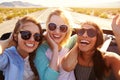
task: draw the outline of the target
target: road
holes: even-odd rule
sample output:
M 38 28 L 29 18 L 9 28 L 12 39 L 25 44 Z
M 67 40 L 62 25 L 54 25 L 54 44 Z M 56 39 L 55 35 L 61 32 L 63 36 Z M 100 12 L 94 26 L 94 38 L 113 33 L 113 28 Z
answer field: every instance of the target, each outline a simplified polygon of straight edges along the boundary
M 111 27 L 111 21 L 113 20 L 109 19 L 105 19 L 97 17 L 87 15 L 83 14 L 81 14 L 74 12 L 70 11 L 71 14 L 74 20 L 74 22 L 78 22 L 87 21 L 85 20 L 90 21 L 96 22 L 102 29 L 112 30 Z M 40 11 L 29 14 L 31 16 L 37 19 L 41 24 L 44 29 L 45 27 L 45 23 L 47 18 L 49 14 L 54 8 L 50 8 Z M 16 19 L 9 20 L 4 22 L 0 24 L 0 36 L 5 33 L 13 31 L 16 21 L 17 23 L 18 18 L 14 18 Z M 73 25 L 74 28 L 76 25 Z

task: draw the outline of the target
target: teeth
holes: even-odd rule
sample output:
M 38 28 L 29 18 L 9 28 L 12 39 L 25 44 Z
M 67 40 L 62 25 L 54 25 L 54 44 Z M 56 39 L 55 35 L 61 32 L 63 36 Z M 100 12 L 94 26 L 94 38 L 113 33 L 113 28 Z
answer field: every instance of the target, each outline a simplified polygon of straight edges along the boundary
M 53 35 L 54 37 L 59 38 L 61 36 L 57 35 Z
M 81 40 L 81 42 L 89 43 L 89 41 L 85 40 Z
M 33 44 L 25 44 L 29 47 L 33 47 L 35 45 Z
M 89 44 L 90 42 L 86 40 L 81 40 L 80 43 L 85 44 Z

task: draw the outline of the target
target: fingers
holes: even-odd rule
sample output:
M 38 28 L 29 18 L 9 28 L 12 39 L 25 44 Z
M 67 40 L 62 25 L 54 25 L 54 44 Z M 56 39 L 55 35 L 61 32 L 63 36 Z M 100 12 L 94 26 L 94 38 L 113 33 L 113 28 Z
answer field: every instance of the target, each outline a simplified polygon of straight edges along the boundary
M 52 38 L 51 38 L 49 33 L 46 31 L 43 33 L 43 35 L 47 41 L 48 43 L 52 44 L 53 42 Z
M 45 38 L 47 34 L 46 30 L 43 34 L 43 35 Z
M 43 35 L 47 41 L 48 40 L 50 39 L 50 36 L 46 30 L 43 34 Z
M 51 38 L 48 32 L 46 30 L 43 34 L 44 36 L 47 40 L 47 41 L 51 40 Z
M 120 28 L 120 15 L 118 15 L 114 17 L 111 25 L 113 30 L 119 28 Z
M 118 26 L 120 27 L 120 16 L 119 14 L 117 21 Z
M 2 54 L 3 50 L 1 44 L 0 47 L 0 56 Z
M 118 17 L 120 16 L 118 15 L 114 17 L 112 23 L 112 27 L 116 26 L 116 22 Z

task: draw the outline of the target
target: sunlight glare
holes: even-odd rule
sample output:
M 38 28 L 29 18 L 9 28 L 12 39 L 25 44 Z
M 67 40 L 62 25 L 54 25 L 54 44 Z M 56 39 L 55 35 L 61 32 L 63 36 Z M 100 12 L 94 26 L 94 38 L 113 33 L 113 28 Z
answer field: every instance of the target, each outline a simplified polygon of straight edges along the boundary
M 2 52 L 2 48 L 0 44 L 0 55 Z

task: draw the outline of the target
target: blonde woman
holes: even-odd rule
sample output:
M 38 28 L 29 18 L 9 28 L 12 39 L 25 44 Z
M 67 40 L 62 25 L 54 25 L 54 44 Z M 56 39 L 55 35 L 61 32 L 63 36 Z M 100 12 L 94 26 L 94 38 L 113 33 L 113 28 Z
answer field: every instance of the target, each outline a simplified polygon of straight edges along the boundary
M 62 9 L 57 9 L 53 11 L 52 11 L 49 16 L 46 23 L 47 30 L 46 31 L 45 37 L 47 41 L 46 41 L 37 49 L 37 53 L 35 59 L 35 64 L 38 71 L 39 75 L 41 78 L 41 80 L 75 80 L 73 71 L 69 72 L 64 71 L 64 70 L 61 65 L 61 61 L 64 56 L 69 50 L 69 48 L 64 47 L 64 46 L 70 37 L 71 35 L 72 29 L 71 31 L 71 26 L 72 22 L 68 13 L 69 12 L 67 12 Z M 46 57 L 46 61 L 45 59 L 44 57 Z

